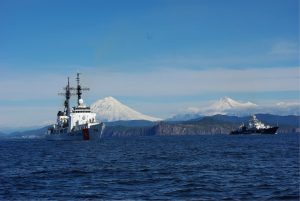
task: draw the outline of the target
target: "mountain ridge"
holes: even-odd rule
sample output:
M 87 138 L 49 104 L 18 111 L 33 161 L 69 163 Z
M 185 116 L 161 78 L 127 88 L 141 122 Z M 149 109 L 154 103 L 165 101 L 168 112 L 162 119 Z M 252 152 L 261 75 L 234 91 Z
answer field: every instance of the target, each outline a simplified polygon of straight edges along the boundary
M 126 121 L 108 122 L 106 127 L 103 133 L 103 137 L 126 136 L 142 136 L 165 135 L 193 135 L 216 134 L 228 134 L 231 130 L 235 129 L 243 123 L 247 123 L 251 117 L 249 116 L 240 117 L 236 116 L 221 115 L 207 116 L 192 120 L 186 121 L 171 122 L 165 121 L 157 122 L 143 121 Z M 300 116 L 294 115 L 283 116 L 267 114 L 256 114 L 257 118 L 265 124 L 273 126 L 279 126 L 278 133 L 284 134 L 285 133 L 300 133 Z M 45 134 L 47 127 L 44 127 L 39 129 L 22 132 L 17 132 L 0 136 L 2 138 L 42 138 Z
M 205 116 L 210 116 L 219 114 L 237 116 L 241 116 L 239 117 L 255 114 L 262 113 L 267 113 L 275 115 L 300 115 L 300 103 L 294 102 L 290 103 L 286 102 L 280 102 L 273 105 L 262 106 L 249 101 L 245 102 L 240 102 L 228 97 L 224 97 L 216 101 L 212 102 L 210 105 L 200 108 L 193 108 L 193 110 L 187 109 L 186 112 L 177 114 L 166 120 L 173 121 L 178 121 L 185 120 L 194 119 Z

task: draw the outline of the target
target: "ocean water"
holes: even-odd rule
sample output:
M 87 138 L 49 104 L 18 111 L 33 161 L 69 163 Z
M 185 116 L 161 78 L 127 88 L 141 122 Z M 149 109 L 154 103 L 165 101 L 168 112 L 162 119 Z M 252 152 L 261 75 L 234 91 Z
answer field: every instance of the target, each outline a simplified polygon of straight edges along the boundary
M 257 135 L 249 136 L 232 136 L 224 135 L 206 136 L 146 137 L 106 138 L 99 142 L 81 141 L 70 142 L 66 141 L 24 140 L 0 140 L 0 200 L 149 200 L 299 200 L 299 135 L 293 134 L 286 135 L 262 136 Z

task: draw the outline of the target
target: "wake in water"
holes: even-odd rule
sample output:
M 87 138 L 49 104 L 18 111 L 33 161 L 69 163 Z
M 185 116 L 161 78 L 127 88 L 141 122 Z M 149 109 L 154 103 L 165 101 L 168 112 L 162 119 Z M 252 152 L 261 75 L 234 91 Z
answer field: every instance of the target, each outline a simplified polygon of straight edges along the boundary
M 103 133 L 105 129 L 105 124 L 103 122 L 103 126 L 101 131 L 100 134 L 99 140 L 101 140 Z

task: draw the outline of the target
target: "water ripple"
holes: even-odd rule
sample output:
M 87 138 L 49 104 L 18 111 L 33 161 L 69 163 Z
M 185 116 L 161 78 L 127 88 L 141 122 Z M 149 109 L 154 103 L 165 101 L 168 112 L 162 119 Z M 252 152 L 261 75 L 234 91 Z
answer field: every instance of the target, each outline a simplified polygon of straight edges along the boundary
M 16 140 L 0 141 L 0 200 L 7 200 L 129 200 L 299 200 L 299 137 L 294 135 L 260 136 L 219 136 L 144 137 L 104 139 L 100 142 L 55 142 L 39 140 Z

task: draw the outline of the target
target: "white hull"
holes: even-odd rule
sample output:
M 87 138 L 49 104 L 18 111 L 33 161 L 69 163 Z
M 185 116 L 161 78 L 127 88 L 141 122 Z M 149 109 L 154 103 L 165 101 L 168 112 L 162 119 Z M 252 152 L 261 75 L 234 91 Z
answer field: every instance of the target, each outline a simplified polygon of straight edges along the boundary
M 78 130 L 73 132 L 53 134 L 47 134 L 46 137 L 47 140 L 74 140 L 76 141 L 89 140 L 93 141 L 100 140 L 101 137 L 105 127 L 103 123 L 99 123 L 101 124 L 94 125 L 89 128 L 88 129 L 88 134 L 85 134 L 83 130 Z
M 90 107 L 86 106 L 81 96 L 83 90 L 88 90 L 88 88 L 81 88 L 80 82 L 79 73 L 77 73 L 77 79 L 76 77 L 77 84 L 76 88 L 70 86 L 69 79 L 68 77 L 68 82 L 66 88 L 64 86 L 65 92 L 60 94 L 65 95 L 64 107 L 64 111 L 58 111 L 57 116 L 57 123 L 48 128 L 46 136 L 46 139 L 51 140 L 98 140 L 100 139 L 104 129 L 104 124 L 97 122 L 96 117 L 96 113 L 91 111 Z M 70 101 L 71 95 L 75 95 L 72 90 L 76 90 L 77 100 L 77 106 L 70 108 Z

